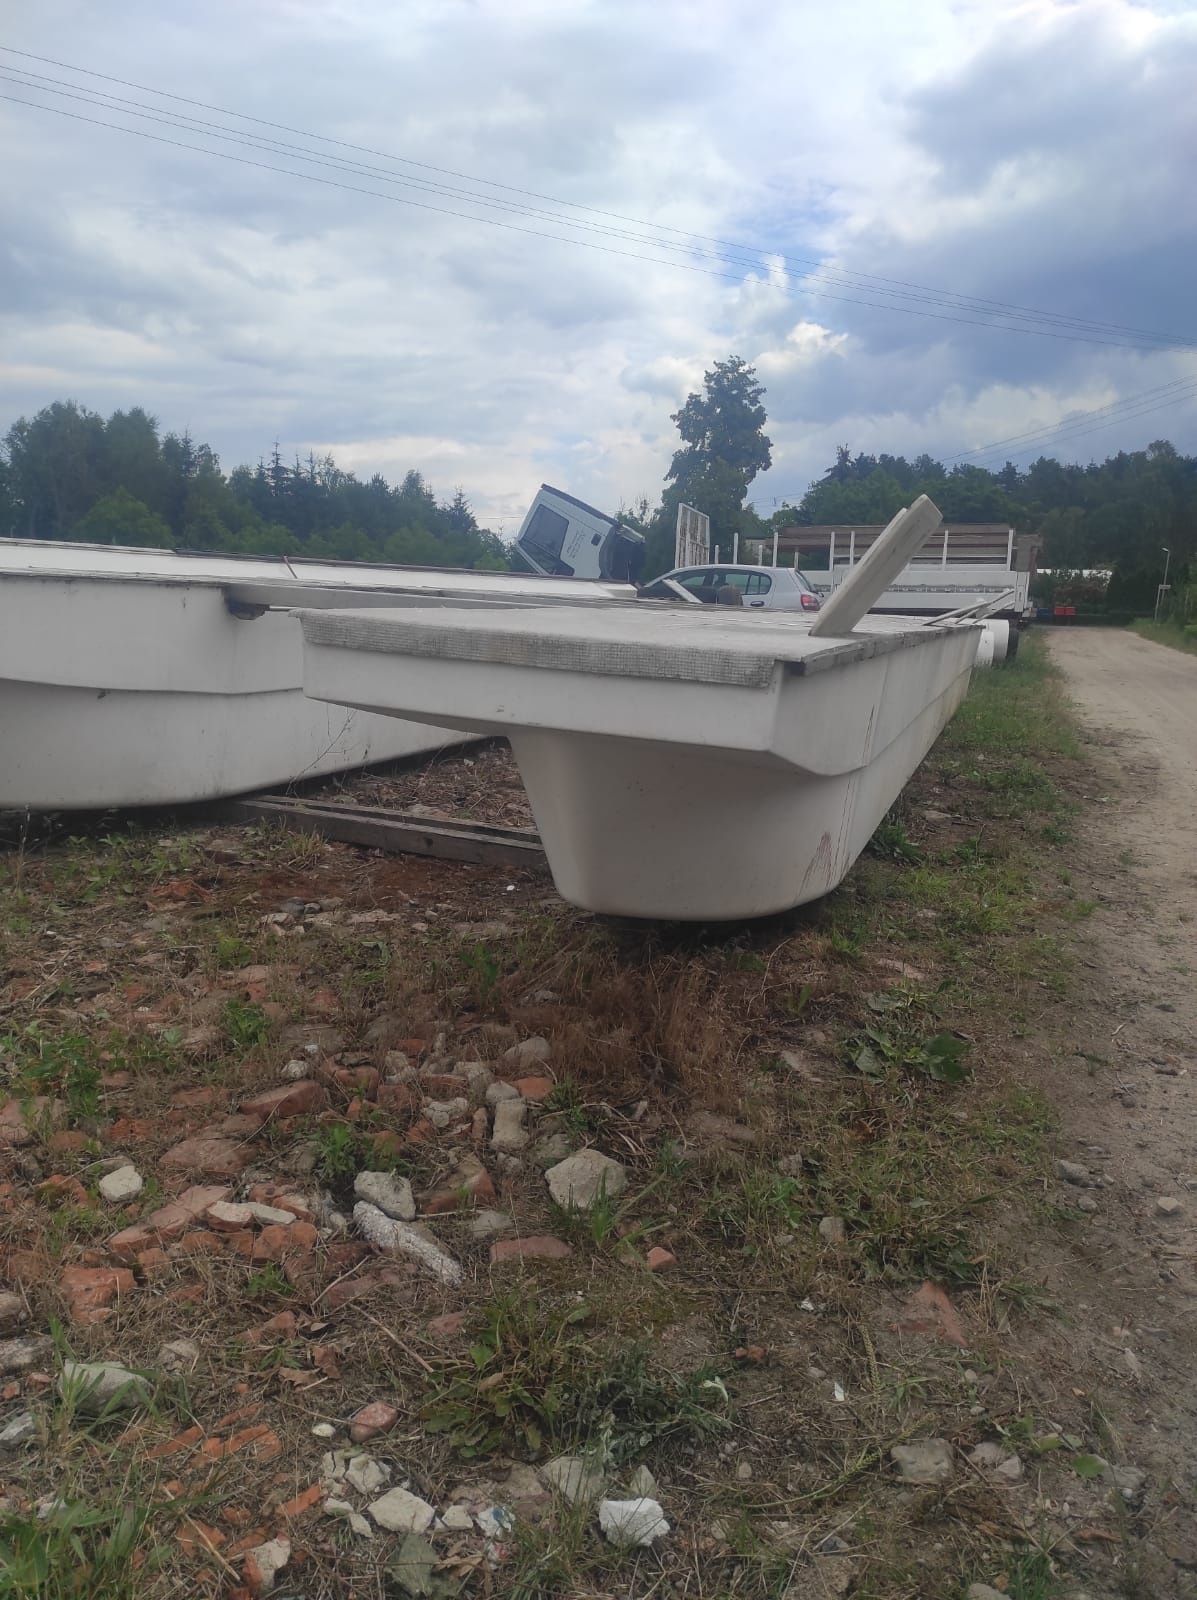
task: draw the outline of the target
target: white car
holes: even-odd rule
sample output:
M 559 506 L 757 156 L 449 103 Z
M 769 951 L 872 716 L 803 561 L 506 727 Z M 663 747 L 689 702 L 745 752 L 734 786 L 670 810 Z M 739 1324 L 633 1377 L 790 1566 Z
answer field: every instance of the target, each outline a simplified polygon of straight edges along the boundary
M 726 604 L 759 609 L 816 612 L 820 609 L 820 598 L 802 572 L 794 568 L 731 564 L 719 564 L 675 569 L 641 588 L 640 593 L 644 598 L 661 599 L 678 598 L 670 584 L 680 585 L 705 604 Z

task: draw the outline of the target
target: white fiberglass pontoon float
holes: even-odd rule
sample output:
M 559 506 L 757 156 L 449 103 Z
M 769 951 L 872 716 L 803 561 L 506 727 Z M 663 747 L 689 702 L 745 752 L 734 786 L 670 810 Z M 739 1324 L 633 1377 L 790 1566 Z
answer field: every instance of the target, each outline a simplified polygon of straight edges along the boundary
M 467 604 L 516 600 L 530 605 L 632 598 L 631 587 L 515 574 L 380 566 L 0 539 L 0 808 L 58 810 L 170 804 L 206 800 L 434 750 L 467 739 L 472 733 L 318 704 L 302 693 L 302 640 L 290 607 Z
M 451 727 L 480 728 L 510 738 L 558 889 L 566 899 L 593 911 L 639 917 L 713 921 L 774 913 L 819 897 L 840 881 L 965 694 L 982 627 L 969 621 L 934 624 L 865 615 L 872 595 L 904 565 L 911 540 L 921 541 L 940 514 L 925 497 L 900 516 L 821 613 L 812 616 L 690 606 L 410 611 L 304 611 L 304 692 L 318 699 Z

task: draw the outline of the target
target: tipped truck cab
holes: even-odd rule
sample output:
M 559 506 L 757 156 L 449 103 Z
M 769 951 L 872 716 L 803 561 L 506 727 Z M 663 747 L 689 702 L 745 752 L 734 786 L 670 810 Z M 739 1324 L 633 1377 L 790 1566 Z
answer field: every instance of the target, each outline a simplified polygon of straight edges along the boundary
M 647 599 L 673 599 L 667 583 L 677 583 L 705 604 L 729 604 L 752 609 L 815 612 L 820 609 L 820 598 L 803 574 L 794 568 L 719 563 L 675 569 L 641 588 L 640 595 Z
M 636 582 L 644 563 L 645 543 L 642 534 L 553 486 L 541 485 L 516 538 L 515 549 L 535 572 L 557 576 L 609 581 Z

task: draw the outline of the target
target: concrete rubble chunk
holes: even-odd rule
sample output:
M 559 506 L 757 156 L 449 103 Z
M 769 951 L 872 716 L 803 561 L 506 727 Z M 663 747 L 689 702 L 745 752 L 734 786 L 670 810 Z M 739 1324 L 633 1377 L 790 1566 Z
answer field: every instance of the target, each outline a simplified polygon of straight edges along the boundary
M 158 1351 L 157 1363 L 168 1375 L 188 1372 L 194 1369 L 202 1355 L 199 1345 L 191 1340 L 182 1338 L 164 1343 Z
M 628 1181 L 626 1169 L 620 1162 L 594 1149 L 586 1149 L 566 1158 L 546 1171 L 546 1178 L 552 1199 L 563 1209 L 591 1210 L 601 1199 L 613 1200 L 625 1191 Z
M 153 1393 L 152 1385 L 147 1378 L 113 1362 L 86 1363 L 67 1360 L 63 1364 L 60 1380 L 60 1392 L 64 1398 L 71 1398 L 80 1415 L 95 1416 L 109 1410 L 135 1409 L 149 1402 Z
M 918 1484 L 938 1484 L 950 1481 L 954 1471 L 954 1460 L 952 1446 L 942 1438 L 930 1438 L 892 1447 L 890 1455 L 901 1479 L 906 1482 Z
M 500 1081 L 490 1083 L 485 1092 L 485 1102 L 493 1108 L 506 1101 L 516 1101 L 521 1099 L 519 1092 L 512 1084 Z
M 132 1164 L 127 1164 L 101 1177 L 98 1184 L 99 1193 L 109 1204 L 122 1205 L 134 1200 L 141 1192 L 143 1187 L 143 1179 Z
M 517 1095 L 512 1099 L 500 1100 L 494 1110 L 494 1124 L 490 1143 L 493 1149 L 499 1152 L 513 1154 L 525 1149 L 531 1137 L 524 1126 L 527 1104 Z
M 1018 1455 L 1000 1442 L 994 1441 L 985 1441 L 974 1447 L 968 1454 L 968 1462 L 976 1469 L 1011 1482 L 1018 1482 L 1023 1477 L 1023 1464 Z
M 349 1462 L 345 1475 L 345 1480 L 362 1495 L 376 1494 L 390 1481 L 391 1473 L 390 1467 L 367 1454 L 354 1456 Z
M 435 1516 L 434 1506 L 403 1488 L 394 1488 L 367 1506 L 369 1514 L 376 1524 L 389 1532 L 404 1533 L 423 1533 L 431 1524 Z
M 290 1540 L 280 1536 L 250 1549 L 244 1558 L 244 1573 L 247 1585 L 254 1596 L 266 1595 L 272 1592 L 279 1574 L 290 1561 L 292 1548 Z
M 0 1431 L 0 1451 L 16 1448 L 36 1437 L 38 1430 L 36 1420 L 32 1412 L 27 1411 L 18 1414 L 9 1420 Z
M 28 1322 L 28 1310 L 21 1295 L 6 1291 L 0 1291 L 0 1336 L 14 1333 Z
M 0 1378 L 29 1370 L 51 1356 L 54 1346 L 51 1337 L 40 1335 L 33 1335 L 20 1338 L 13 1338 L 0 1341 Z
M 582 1456 L 564 1456 L 548 1461 L 541 1470 L 541 1476 L 552 1488 L 572 1504 L 597 1500 L 605 1490 L 605 1476 L 596 1463 Z
M 277 1226 L 288 1227 L 297 1220 L 293 1212 L 260 1202 L 246 1202 L 253 1221 L 262 1226 Z
M 505 1067 L 528 1067 L 548 1061 L 551 1055 L 551 1048 L 548 1041 L 542 1036 L 532 1036 L 504 1050 L 501 1059 Z
M 329 1498 L 324 1501 L 323 1511 L 326 1516 L 343 1519 L 347 1522 L 355 1534 L 361 1537 L 372 1539 L 374 1532 L 366 1518 L 354 1509 L 348 1501 L 336 1498 Z
M 1081 1164 L 1061 1159 L 1056 1162 L 1056 1175 L 1065 1182 L 1080 1187 L 1090 1187 L 1092 1182 L 1088 1169 Z
M 400 1220 L 389 1218 L 377 1206 L 358 1200 L 353 1213 L 356 1224 L 369 1243 L 380 1249 L 398 1251 L 413 1258 L 443 1283 L 456 1288 L 463 1280 L 463 1271 L 459 1263 L 450 1256 L 423 1230 Z
M 598 1511 L 600 1528 L 609 1542 L 621 1546 L 648 1546 L 656 1539 L 670 1533 L 670 1526 L 664 1516 L 662 1507 L 656 1500 L 648 1497 L 639 1497 L 631 1500 L 606 1499 L 599 1502 Z
M 485 1239 L 494 1237 L 511 1231 L 514 1226 L 514 1219 L 507 1213 L 491 1209 L 482 1209 L 472 1214 L 468 1224 L 468 1231 L 472 1237 Z
M 1145 1470 L 1132 1466 L 1113 1466 L 1108 1469 L 1108 1474 L 1112 1480 L 1116 1491 L 1127 1504 L 1135 1505 L 1142 1499 L 1147 1481 L 1147 1474 Z
M 473 1519 L 467 1508 L 461 1505 L 449 1505 L 439 1518 L 440 1525 L 445 1531 L 454 1532 L 473 1532 L 474 1524 Z

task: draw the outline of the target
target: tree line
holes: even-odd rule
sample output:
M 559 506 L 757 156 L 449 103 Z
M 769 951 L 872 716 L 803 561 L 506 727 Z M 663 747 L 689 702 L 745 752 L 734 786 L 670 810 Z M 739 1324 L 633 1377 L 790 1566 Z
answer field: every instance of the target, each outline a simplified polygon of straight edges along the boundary
M 276 445 L 269 457 L 225 473 L 215 452 L 186 433 L 161 435 L 156 419 L 141 408 L 113 412 L 107 419 L 71 401 L 61 401 L 11 425 L 0 446 L 0 530 L 13 536 L 197 550 L 503 569 L 508 566 L 506 546 L 496 534 L 479 526 L 461 490 L 441 505 L 418 471 L 410 470 L 396 487 L 378 473 L 365 482 L 338 467 L 330 455 L 284 462 Z
M 654 512 L 643 499 L 631 514 L 649 536 L 649 572 L 659 572 L 671 564 L 678 502 L 694 505 L 711 516 L 711 540 L 729 557 L 735 539 L 770 539 L 775 526 L 883 524 L 920 494 L 929 494 L 948 521 L 999 522 L 1041 537 L 1040 566 L 1071 572 L 1100 567 L 1114 569 L 1109 598 L 1128 609 L 1150 608 L 1165 565 L 1164 546 L 1171 550 L 1171 574 L 1180 578 L 1197 555 L 1197 457 L 1183 455 L 1164 439 L 1081 466 L 1042 456 L 1022 470 L 1009 460 L 997 471 L 966 463 L 946 464 L 929 455 L 854 454 L 846 444 L 837 449 L 835 460 L 796 503 L 785 503 L 763 518 L 746 499 L 753 480 L 771 464 L 771 442 L 765 433 L 765 393 L 753 368 L 735 356 L 706 372 L 703 385 L 673 417 L 683 441 L 669 468 L 660 507 Z
M 692 504 L 710 515 L 713 542 L 729 557 L 735 536 L 768 540 L 777 525 L 883 523 L 922 492 L 931 495 L 949 521 L 999 521 L 1041 536 L 1040 566 L 1073 572 L 1090 568 L 1114 568 L 1109 603 L 1131 610 L 1150 609 L 1169 547 L 1172 576 L 1179 584 L 1197 564 L 1197 460 L 1162 440 L 1082 467 L 1043 456 L 1023 469 L 1008 461 L 1000 470 L 918 456 L 853 454 L 847 445 L 799 500 L 762 517 L 747 500 L 751 484 L 772 462 L 764 389 L 750 364 L 735 356 L 715 364 L 672 419 L 681 437 L 655 509 L 647 497 L 619 514 L 648 537 L 647 577 L 672 566 L 677 505 Z M 510 549 L 497 534 L 479 526 L 461 490 L 441 504 L 417 469 L 392 486 L 380 473 L 362 481 L 327 455 L 286 462 L 278 452 L 226 474 L 212 449 L 185 434 L 160 433 L 156 419 L 139 407 L 106 418 L 71 401 L 60 401 L 11 426 L 0 445 L 0 532 L 31 537 L 225 551 L 501 569 L 509 564 Z

